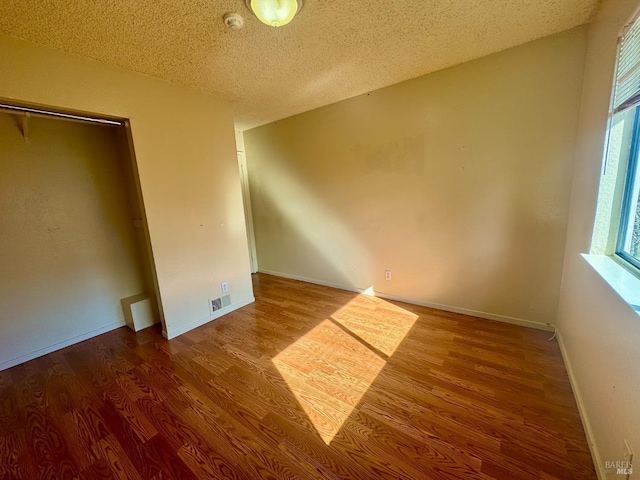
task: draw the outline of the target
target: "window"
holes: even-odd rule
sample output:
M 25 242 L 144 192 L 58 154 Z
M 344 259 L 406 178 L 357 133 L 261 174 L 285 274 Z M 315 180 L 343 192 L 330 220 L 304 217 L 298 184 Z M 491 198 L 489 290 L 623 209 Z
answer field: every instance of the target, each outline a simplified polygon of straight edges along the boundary
M 625 260 L 632 264 L 640 269 L 640 163 L 638 159 L 640 146 L 640 107 L 636 106 L 634 114 L 634 124 L 630 151 L 622 200 L 622 205 L 616 249 L 616 253 Z
M 599 193 L 598 208 L 591 253 L 610 255 L 614 256 L 640 274 L 640 30 L 640 20 L 636 20 L 625 29 L 620 39 L 614 85 L 612 97 L 606 152 Z

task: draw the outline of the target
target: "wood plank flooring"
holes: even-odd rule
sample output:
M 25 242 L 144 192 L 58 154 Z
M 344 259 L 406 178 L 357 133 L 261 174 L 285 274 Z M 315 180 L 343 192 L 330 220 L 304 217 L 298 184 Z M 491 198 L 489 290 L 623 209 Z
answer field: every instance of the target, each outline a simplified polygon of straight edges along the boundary
M 548 341 L 548 333 L 260 274 L 254 275 L 255 303 L 168 342 L 155 327 L 136 333 L 123 328 L 0 372 L 0 479 L 259 479 L 546 479 L 590 480 L 596 478 L 580 418 L 556 341 Z

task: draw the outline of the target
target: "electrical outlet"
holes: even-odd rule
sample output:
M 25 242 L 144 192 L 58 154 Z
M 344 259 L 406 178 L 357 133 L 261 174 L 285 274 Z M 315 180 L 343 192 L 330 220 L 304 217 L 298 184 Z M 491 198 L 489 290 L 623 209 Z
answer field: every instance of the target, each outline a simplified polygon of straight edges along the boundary
M 391 271 L 389 270 L 385 270 L 385 279 L 387 280 L 391 280 Z
M 226 282 L 222 282 L 221 285 L 221 290 L 224 294 L 225 293 L 228 291 L 228 283 Z
M 623 466 L 626 470 L 626 475 L 625 479 L 630 480 L 633 470 L 633 460 L 634 454 L 632 449 L 627 440 L 624 440 L 623 461 Z

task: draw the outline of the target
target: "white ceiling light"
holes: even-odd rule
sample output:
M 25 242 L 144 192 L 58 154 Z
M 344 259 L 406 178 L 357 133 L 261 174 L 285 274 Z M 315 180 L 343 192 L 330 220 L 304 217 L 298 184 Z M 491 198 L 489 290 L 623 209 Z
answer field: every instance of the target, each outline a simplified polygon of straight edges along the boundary
M 278 27 L 288 24 L 294 17 L 298 11 L 302 8 L 303 0 L 246 0 L 247 5 L 261 22 L 274 27 Z

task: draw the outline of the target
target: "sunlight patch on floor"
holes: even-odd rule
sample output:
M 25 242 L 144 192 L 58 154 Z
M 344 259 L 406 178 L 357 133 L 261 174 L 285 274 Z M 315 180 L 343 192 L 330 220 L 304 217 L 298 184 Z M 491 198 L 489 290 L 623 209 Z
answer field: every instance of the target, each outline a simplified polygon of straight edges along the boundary
M 385 364 L 384 360 L 329 320 L 325 320 L 273 358 L 273 362 L 327 446 L 340 429 Z
M 357 296 L 333 314 L 330 319 L 326 319 L 273 358 L 274 364 L 325 443 L 329 444 L 372 384 L 387 362 L 375 349 L 389 357 L 393 354 L 411 329 L 418 316 L 381 299 L 364 294 Z
M 412 328 L 418 316 L 385 300 L 367 295 L 358 295 L 330 317 L 370 345 L 388 356 L 392 355 Z

